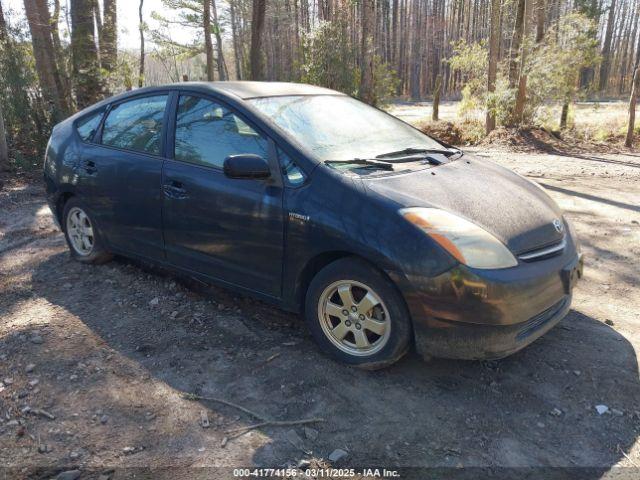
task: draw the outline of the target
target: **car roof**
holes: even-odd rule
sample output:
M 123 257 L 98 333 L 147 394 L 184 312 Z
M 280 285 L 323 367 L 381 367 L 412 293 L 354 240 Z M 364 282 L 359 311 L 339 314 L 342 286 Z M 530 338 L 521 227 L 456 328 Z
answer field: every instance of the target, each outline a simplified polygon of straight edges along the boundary
M 343 95 L 342 93 L 329 89 L 307 84 L 283 82 L 234 81 L 217 81 L 213 82 L 189 82 L 171 85 L 177 87 L 188 85 L 193 86 L 199 86 L 223 93 L 233 95 L 242 99 L 262 97 L 298 95 Z
M 243 100 L 253 98 L 277 96 L 302 95 L 345 95 L 340 92 L 325 88 L 307 84 L 283 82 L 234 81 L 214 81 L 212 82 L 183 82 L 164 85 L 151 86 L 126 92 L 107 99 L 101 103 L 109 103 L 140 94 L 152 93 L 155 91 L 184 89 L 215 92 L 227 96 L 232 96 Z
M 124 101 L 135 96 L 151 94 L 162 91 L 184 89 L 206 93 L 213 92 L 228 97 L 233 97 L 240 100 L 265 97 L 311 95 L 335 95 L 346 96 L 342 92 L 307 84 L 283 82 L 235 81 L 214 81 L 212 82 L 184 82 L 139 88 L 106 98 L 78 112 L 64 121 L 74 121 L 78 118 L 88 115 L 105 106 L 117 102 Z

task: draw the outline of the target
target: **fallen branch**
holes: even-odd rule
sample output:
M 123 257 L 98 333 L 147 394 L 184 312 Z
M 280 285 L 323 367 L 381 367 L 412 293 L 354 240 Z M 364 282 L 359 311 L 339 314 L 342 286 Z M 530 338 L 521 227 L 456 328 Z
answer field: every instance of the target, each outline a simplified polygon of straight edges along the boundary
M 30 413 L 48 418 L 48 419 L 53 420 L 56 418 L 54 415 L 49 412 L 45 410 L 36 408 L 31 410 L 30 409 Z
M 265 421 L 260 423 L 242 427 L 226 430 L 225 433 L 236 433 L 238 432 L 245 433 L 248 431 L 258 428 L 269 426 L 289 426 L 306 424 L 324 422 L 325 420 L 321 418 L 311 418 L 307 419 L 276 421 L 278 420 L 269 421 Z
M 191 393 L 184 392 L 180 395 L 183 399 L 194 401 L 199 400 L 215 402 L 237 409 L 259 420 L 259 423 L 233 429 L 226 430 L 225 433 L 235 433 L 226 440 L 238 437 L 254 429 L 270 426 L 289 426 L 323 422 L 326 420 L 319 418 L 312 418 L 296 420 L 271 420 L 242 406 L 224 399 L 215 397 L 210 397 L 198 395 Z
M 268 421 L 265 417 L 242 406 L 226 400 L 224 399 L 213 397 L 208 397 L 197 395 L 196 394 L 183 392 L 181 396 L 185 399 L 193 401 L 198 400 L 210 401 L 213 402 L 220 403 L 239 410 L 253 417 L 263 421 Z
M 279 352 L 272 355 L 268 358 L 266 359 L 265 363 L 269 363 L 270 362 L 276 358 L 280 356 L 280 352 Z

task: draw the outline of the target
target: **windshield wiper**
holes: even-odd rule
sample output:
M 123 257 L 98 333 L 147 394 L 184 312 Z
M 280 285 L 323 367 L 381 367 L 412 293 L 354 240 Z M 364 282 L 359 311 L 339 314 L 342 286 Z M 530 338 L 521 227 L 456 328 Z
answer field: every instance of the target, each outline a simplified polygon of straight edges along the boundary
M 392 164 L 388 162 L 381 161 L 373 159 L 365 159 L 356 158 L 349 160 L 328 160 L 324 162 L 327 164 L 349 164 L 360 165 L 364 167 L 372 167 L 377 168 L 382 170 L 386 170 L 393 171 L 394 169 Z
M 451 155 L 459 152 L 453 152 L 450 150 L 437 149 L 417 148 L 407 148 L 402 150 L 394 151 L 382 154 L 376 156 L 376 158 L 384 158 L 398 156 L 402 155 L 425 154 L 436 154 Z

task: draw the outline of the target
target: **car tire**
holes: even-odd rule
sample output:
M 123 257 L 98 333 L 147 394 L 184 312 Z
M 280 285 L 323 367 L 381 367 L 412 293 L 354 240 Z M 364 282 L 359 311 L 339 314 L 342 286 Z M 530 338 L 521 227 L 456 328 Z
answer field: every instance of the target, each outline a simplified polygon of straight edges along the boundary
M 335 261 L 318 272 L 311 282 L 307 291 L 305 301 L 305 320 L 316 342 L 323 351 L 338 361 L 365 369 L 376 369 L 383 368 L 397 361 L 407 352 L 412 336 L 410 316 L 404 300 L 392 282 L 381 272 L 363 260 L 351 257 Z
M 69 248 L 71 257 L 80 262 L 90 264 L 102 264 L 112 259 L 112 254 L 106 249 L 102 240 L 95 222 L 91 217 L 87 210 L 78 199 L 72 197 L 65 203 L 62 218 L 62 223 L 66 240 Z

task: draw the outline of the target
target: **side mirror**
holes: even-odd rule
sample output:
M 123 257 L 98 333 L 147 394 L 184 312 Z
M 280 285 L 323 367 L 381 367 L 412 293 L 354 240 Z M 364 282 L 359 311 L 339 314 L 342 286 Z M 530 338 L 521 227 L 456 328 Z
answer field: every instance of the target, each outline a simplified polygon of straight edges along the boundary
M 242 154 L 238 155 L 232 155 L 227 157 L 224 162 L 223 169 L 226 176 L 230 178 L 243 179 L 265 179 L 271 177 L 271 172 L 268 164 L 264 158 L 254 154 Z

